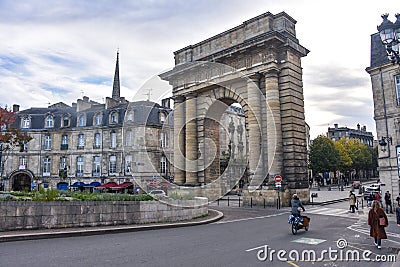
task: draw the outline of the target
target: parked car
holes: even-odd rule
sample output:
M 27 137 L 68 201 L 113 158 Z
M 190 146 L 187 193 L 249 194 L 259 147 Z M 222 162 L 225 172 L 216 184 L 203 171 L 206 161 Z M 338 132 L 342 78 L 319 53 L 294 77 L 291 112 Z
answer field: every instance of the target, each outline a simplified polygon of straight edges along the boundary
M 381 193 L 380 186 L 379 184 L 372 184 L 365 187 L 364 195 L 364 199 L 367 200 L 374 200 L 377 193 Z
M 360 189 L 358 188 L 362 187 L 362 183 L 359 181 L 353 181 L 352 187 L 355 189 Z
M 158 198 L 162 197 L 166 197 L 166 193 L 162 190 L 151 190 L 148 194 L 153 197 Z

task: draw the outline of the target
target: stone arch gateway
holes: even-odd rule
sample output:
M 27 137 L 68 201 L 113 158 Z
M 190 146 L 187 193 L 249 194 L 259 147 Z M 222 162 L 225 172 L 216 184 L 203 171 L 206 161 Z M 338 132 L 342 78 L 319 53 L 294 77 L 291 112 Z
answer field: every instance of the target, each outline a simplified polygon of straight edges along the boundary
M 189 46 L 175 52 L 175 68 L 160 75 L 163 80 L 167 80 L 173 86 L 174 112 L 174 182 L 178 185 L 203 188 L 211 183 L 215 183 L 212 189 L 205 190 L 206 194 L 225 194 L 224 187 L 232 187 L 232 175 L 235 184 L 243 175 L 249 182 L 249 188 L 260 188 L 260 185 L 269 185 L 273 190 L 273 179 L 276 174 L 282 175 L 284 188 L 289 195 L 294 192 L 299 193 L 306 202 L 309 198 L 308 190 L 306 137 L 301 59 L 310 52 L 298 43 L 295 30 L 296 21 L 284 12 L 274 15 L 268 12 L 249 20 L 238 26 L 194 45 Z M 229 105 L 234 102 L 239 103 L 245 112 L 246 146 L 246 158 L 239 163 L 232 160 L 231 168 L 220 175 L 219 170 L 219 140 L 216 131 L 220 117 Z

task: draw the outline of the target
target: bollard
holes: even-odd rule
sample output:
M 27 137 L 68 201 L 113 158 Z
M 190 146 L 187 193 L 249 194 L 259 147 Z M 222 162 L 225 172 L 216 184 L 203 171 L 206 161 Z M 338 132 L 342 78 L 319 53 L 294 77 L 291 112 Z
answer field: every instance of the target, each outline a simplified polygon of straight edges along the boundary
M 252 198 L 251 196 L 250 203 L 252 205 L 250 205 L 252 209 L 253 205 Z
M 229 207 L 229 195 L 227 201 Z
M 364 200 L 362 197 L 361 201 L 362 205 L 362 209 L 364 209 L 363 199 Z
M 217 204 L 219 207 L 219 199 L 217 199 Z
M 240 197 L 239 195 L 238 202 L 240 208 Z
M 264 206 L 264 210 L 266 206 L 265 199 L 263 199 L 264 204 L 263 202 Z

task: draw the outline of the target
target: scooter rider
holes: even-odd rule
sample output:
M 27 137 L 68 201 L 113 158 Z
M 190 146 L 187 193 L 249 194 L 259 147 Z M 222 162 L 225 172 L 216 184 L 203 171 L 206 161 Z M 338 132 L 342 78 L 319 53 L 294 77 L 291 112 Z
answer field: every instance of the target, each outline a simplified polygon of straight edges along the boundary
M 297 195 L 298 194 L 293 194 L 293 196 L 291 202 L 291 208 L 292 206 L 291 214 L 297 217 L 300 217 L 300 210 L 303 209 L 301 210 L 305 211 L 305 209 Z

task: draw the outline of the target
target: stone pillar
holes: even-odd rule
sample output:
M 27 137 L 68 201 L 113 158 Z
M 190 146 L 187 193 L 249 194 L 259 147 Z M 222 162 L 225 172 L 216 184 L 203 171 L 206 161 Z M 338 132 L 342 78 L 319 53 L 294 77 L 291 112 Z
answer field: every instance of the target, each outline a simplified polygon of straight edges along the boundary
M 186 185 L 193 186 L 198 184 L 197 173 L 198 168 L 197 165 L 198 154 L 197 129 L 197 100 L 195 94 L 188 94 L 186 98 L 185 106 L 186 110 L 186 137 L 185 141 L 186 147 L 186 164 L 185 168 L 186 172 Z
M 267 124 L 268 146 L 268 156 L 270 171 L 269 169 L 269 174 L 272 179 L 276 174 L 283 175 L 283 147 L 282 136 L 281 113 L 281 109 L 279 87 L 279 74 L 277 69 L 272 69 L 264 73 L 265 77 L 266 105 L 267 103 Z
M 183 97 L 176 97 L 174 100 L 174 183 L 182 186 L 185 182 L 185 103 Z
M 259 87 L 259 74 L 255 74 L 247 77 L 247 95 L 248 97 L 247 102 L 249 107 L 248 124 L 249 138 L 248 142 L 248 146 L 249 174 L 249 179 L 250 185 L 257 186 L 261 184 L 264 177 L 260 176 L 261 172 L 260 171 L 259 166 L 261 162 L 261 105 L 260 107 L 262 96 Z

